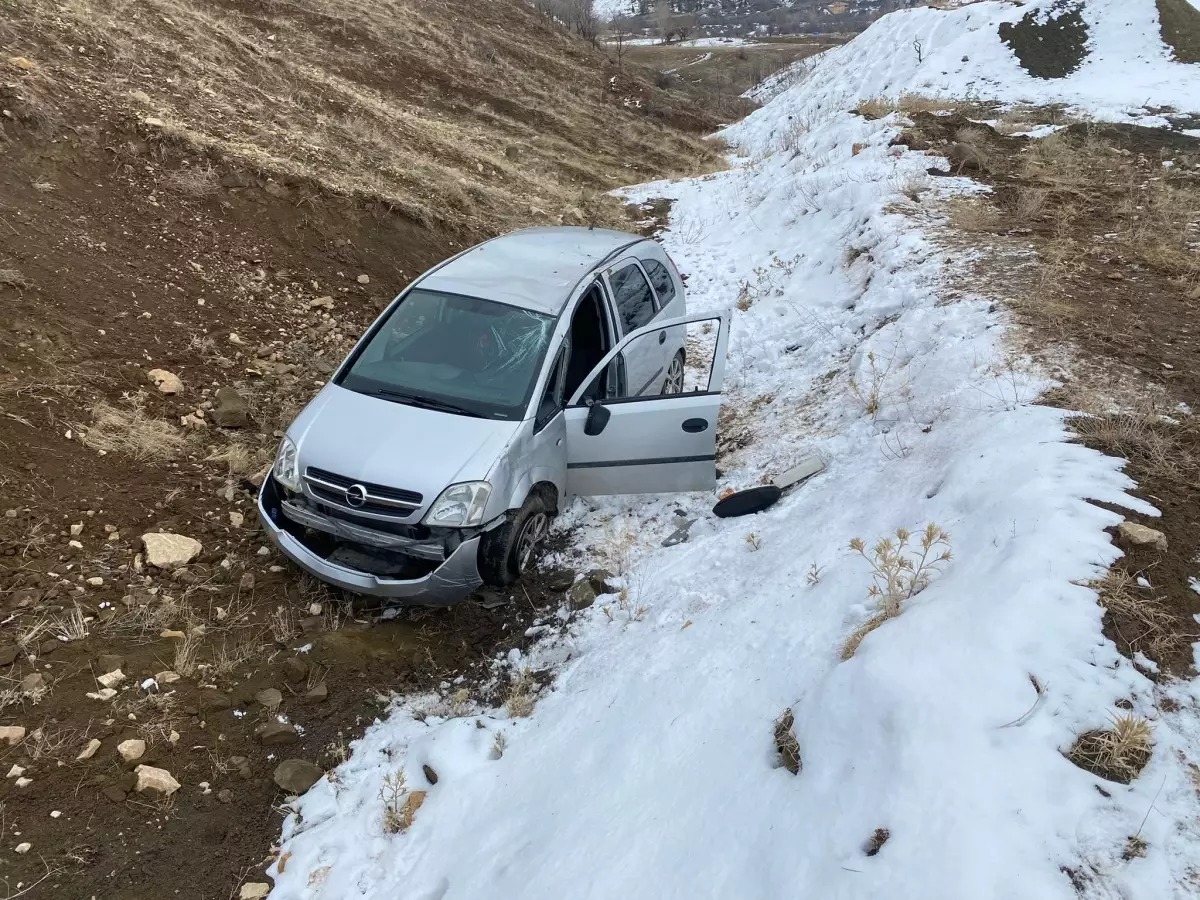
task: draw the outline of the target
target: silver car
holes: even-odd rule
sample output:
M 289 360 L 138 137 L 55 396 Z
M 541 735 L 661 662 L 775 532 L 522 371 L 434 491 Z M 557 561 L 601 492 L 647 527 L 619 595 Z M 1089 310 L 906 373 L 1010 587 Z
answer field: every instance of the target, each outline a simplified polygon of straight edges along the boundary
M 505 586 L 530 564 L 565 496 L 708 490 L 715 486 L 715 439 L 729 318 L 728 313 L 686 317 L 684 285 L 673 263 L 657 242 L 613 230 L 561 227 L 524 230 L 480 244 L 436 266 L 412 283 L 376 320 L 328 382 L 290 426 L 259 496 L 259 513 L 266 532 L 288 558 L 320 579 L 350 591 L 426 605 L 452 604 L 483 584 Z

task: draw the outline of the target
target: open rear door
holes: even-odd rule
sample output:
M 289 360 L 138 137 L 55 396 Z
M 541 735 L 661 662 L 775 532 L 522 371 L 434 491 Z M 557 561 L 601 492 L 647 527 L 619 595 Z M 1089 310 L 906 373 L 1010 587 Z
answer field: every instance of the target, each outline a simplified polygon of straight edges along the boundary
M 589 495 L 712 490 L 716 481 L 716 434 L 731 313 L 719 312 L 658 321 L 629 334 L 590 373 L 565 410 L 568 469 L 567 493 Z M 686 350 L 683 392 L 664 394 L 658 385 L 639 396 L 628 396 L 642 385 L 629 385 L 625 372 L 625 356 L 645 356 L 645 346 L 659 348 L 663 334 Z

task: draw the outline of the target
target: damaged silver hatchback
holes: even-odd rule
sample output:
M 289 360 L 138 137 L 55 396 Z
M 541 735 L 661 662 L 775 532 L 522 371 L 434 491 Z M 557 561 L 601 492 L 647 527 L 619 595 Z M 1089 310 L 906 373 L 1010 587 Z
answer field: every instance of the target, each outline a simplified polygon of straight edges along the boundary
M 416 604 L 453 604 L 483 584 L 509 585 L 529 566 L 565 496 L 708 490 L 715 485 L 715 444 L 729 313 L 686 317 L 683 281 L 659 243 L 616 231 L 566 227 L 523 230 L 473 247 L 423 274 L 392 302 L 287 431 L 259 497 L 259 512 L 266 532 L 291 560 L 320 579 L 350 591 Z

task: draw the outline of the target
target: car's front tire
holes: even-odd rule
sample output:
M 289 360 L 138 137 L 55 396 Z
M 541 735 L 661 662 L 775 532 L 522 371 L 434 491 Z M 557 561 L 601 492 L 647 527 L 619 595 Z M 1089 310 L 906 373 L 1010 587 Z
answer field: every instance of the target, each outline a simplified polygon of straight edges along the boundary
M 665 395 L 673 395 L 682 393 L 683 389 L 685 358 L 684 350 L 680 349 L 674 356 L 668 368 L 661 393 Z
M 479 551 L 479 572 L 485 584 L 494 587 L 504 587 L 513 583 L 526 571 L 530 569 L 538 551 L 548 535 L 553 514 L 542 493 L 532 492 L 520 509 L 510 513 L 502 525 L 483 535 Z

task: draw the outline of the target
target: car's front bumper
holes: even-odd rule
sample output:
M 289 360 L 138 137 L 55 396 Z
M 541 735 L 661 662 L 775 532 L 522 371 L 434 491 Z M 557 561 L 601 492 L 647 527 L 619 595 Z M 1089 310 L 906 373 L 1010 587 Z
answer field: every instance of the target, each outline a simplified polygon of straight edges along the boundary
M 264 530 L 276 546 L 292 561 L 311 574 L 323 581 L 352 592 L 396 600 L 413 605 L 439 606 L 452 604 L 462 600 L 482 584 L 477 564 L 480 535 L 466 539 L 432 573 L 413 579 L 398 579 L 382 577 L 332 563 L 307 548 L 297 537 L 280 527 L 275 517 L 281 516 L 272 478 L 268 476 L 258 498 L 258 513 Z

